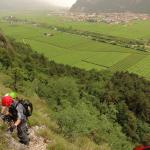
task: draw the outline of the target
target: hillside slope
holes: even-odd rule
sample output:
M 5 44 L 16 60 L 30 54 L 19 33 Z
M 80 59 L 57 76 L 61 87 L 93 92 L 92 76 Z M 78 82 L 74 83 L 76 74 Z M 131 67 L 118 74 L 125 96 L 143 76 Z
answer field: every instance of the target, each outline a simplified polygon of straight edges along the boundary
M 128 11 L 141 13 L 150 13 L 150 1 L 148 0 L 79 0 L 72 6 L 71 11 L 75 11 L 90 12 L 124 12 Z
M 78 141 L 78 144 L 76 143 L 73 144 L 67 140 L 60 134 L 56 132 L 56 131 L 58 127 L 57 123 L 52 118 L 52 113 L 49 109 L 49 107 L 45 101 L 45 100 L 41 99 L 35 94 L 29 94 L 31 90 L 26 90 L 25 94 L 19 93 L 18 92 L 19 97 L 28 99 L 33 103 L 34 107 L 34 111 L 32 116 L 29 120 L 29 136 L 31 140 L 30 145 L 27 147 L 23 145 L 18 142 L 18 138 L 16 136 L 17 133 L 15 132 L 12 134 L 6 131 L 8 126 L 8 125 L 3 123 L 1 119 L 0 122 L 0 133 L 1 131 L 0 140 L 0 150 L 36 150 L 34 149 L 41 150 L 77 150 L 81 149 L 86 150 L 90 147 L 94 150 L 110 150 L 107 145 L 102 145 L 100 149 L 93 143 L 89 140 L 85 138 L 81 141 Z M 0 90 L 1 88 L 0 94 L 1 96 L 8 92 L 9 92 L 13 89 L 8 88 L 3 85 L 5 81 L 10 79 L 11 78 L 7 75 L 3 74 L 0 73 Z M 80 145 L 82 141 L 82 149 Z M 29 95 L 31 96 L 26 96 Z

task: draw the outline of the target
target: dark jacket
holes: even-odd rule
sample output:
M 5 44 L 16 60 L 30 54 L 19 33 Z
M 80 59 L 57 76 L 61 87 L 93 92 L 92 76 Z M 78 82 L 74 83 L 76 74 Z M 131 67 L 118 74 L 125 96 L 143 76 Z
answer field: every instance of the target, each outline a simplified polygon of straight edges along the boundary
M 26 121 L 27 119 L 25 115 L 25 109 L 23 105 L 17 101 L 14 101 L 10 107 L 9 110 L 9 112 L 12 116 L 14 121 L 18 120 L 19 119 L 22 121 Z

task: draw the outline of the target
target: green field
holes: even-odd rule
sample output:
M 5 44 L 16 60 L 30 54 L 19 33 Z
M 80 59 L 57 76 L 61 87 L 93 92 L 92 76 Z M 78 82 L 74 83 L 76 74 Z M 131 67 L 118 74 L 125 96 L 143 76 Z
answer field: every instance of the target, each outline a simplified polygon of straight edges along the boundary
M 148 56 L 141 61 L 140 61 L 130 68 L 128 70 L 141 75 L 141 76 L 145 76 L 150 78 L 150 55 Z
M 117 24 L 119 25 L 114 24 L 98 23 L 80 22 L 77 22 L 69 20 L 65 18 L 53 16 L 48 16 L 48 13 L 40 14 L 38 13 L 33 15 L 33 13 L 28 13 L 25 15 L 26 14 L 22 14 L 16 15 L 20 18 L 23 19 L 23 18 L 31 20 L 37 22 L 44 23 L 56 26 L 60 26 L 68 28 L 71 27 L 74 29 L 78 29 L 80 30 L 96 32 L 104 34 L 111 35 L 119 37 L 124 37 L 132 39 L 150 39 L 150 31 L 148 30 L 150 26 L 150 20 L 142 21 L 133 21 L 127 24 Z
M 96 32 L 104 34 L 111 35 L 119 37 L 124 37 L 132 39 L 150 39 L 150 31 L 148 30 L 150 26 L 150 20 L 142 21 L 133 21 L 127 24 L 120 24 L 116 25 L 103 23 L 96 23 L 82 22 L 72 21 L 67 19 L 63 17 L 57 16 L 48 16 L 49 12 L 19 12 L 21 13 L 13 12 L 8 12 L 2 11 L 4 12 L 0 12 L 0 16 L 5 16 L 12 15 L 17 16 L 17 18 L 30 20 L 33 21 L 47 24 L 57 26 L 65 27 L 67 28 L 72 27 L 73 29 L 77 29 L 82 30 Z
M 131 49 L 104 43 L 94 41 L 84 37 L 67 33 L 61 32 L 46 28 L 42 27 L 37 27 L 33 25 L 29 24 L 23 24 L 19 23 L 15 24 L 10 24 L 6 22 L 0 22 L 0 27 L 5 34 L 27 44 L 30 44 L 33 49 L 34 50 L 40 53 L 42 53 L 51 60 L 54 60 L 55 62 L 69 65 L 81 68 L 88 70 L 93 69 L 99 70 L 108 69 L 114 72 L 117 71 L 128 71 L 136 73 L 150 79 L 150 53 L 146 52 L 142 52 L 135 50 Z M 150 36 L 150 32 L 146 31 L 150 25 L 150 21 L 138 22 L 134 22 L 130 24 L 124 25 L 114 25 L 98 24 L 94 24 L 78 22 L 71 22 L 67 20 L 66 23 L 64 18 L 54 17 L 45 17 L 47 16 L 41 18 L 37 15 L 32 16 L 28 15 L 28 19 L 36 20 L 37 21 L 44 22 L 48 24 L 58 25 L 66 27 L 72 26 L 73 28 L 91 31 L 103 33 L 111 35 L 133 38 L 139 38 L 148 39 Z M 44 33 L 49 33 L 53 36 L 45 36 Z

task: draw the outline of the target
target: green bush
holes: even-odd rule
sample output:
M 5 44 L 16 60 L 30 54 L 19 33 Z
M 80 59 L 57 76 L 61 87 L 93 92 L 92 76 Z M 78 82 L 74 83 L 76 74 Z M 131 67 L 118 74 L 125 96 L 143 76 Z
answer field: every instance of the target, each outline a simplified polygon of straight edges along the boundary
M 79 100 L 79 96 L 78 87 L 74 79 L 65 77 L 66 78 L 54 78 L 50 80 L 49 81 L 47 85 L 43 84 L 40 83 L 38 87 L 38 94 L 42 97 L 46 98 L 51 108 L 59 110 L 60 108 L 64 108 L 69 106 L 70 105 L 74 106 L 75 105 L 77 104 Z
M 82 103 L 80 103 L 74 107 L 69 106 L 69 107 L 61 111 L 56 114 L 56 119 L 57 117 L 59 128 L 60 126 L 60 131 L 65 134 L 65 135 L 70 137 L 80 135 L 88 135 L 92 130 L 96 130 L 98 127 L 98 120 L 96 114 L 93 114 L 84 103 L 80 102 Z

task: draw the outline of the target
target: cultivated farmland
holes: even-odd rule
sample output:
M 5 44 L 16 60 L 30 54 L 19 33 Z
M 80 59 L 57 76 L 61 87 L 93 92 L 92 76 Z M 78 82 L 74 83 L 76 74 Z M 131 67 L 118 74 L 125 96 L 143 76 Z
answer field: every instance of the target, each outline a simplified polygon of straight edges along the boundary
M 17 39 L 17 40 L 26 44 L 30 44 L 33 49 L 38 52 L 43 54 L 51 60 L 55 61 L 55 62 L 73 66 L 81 68 L 88 70 L 92 69 L 101 70 L 105 69 L 106 70 L 111 70 L 112 72 L 119 71 L 128 71 L 136 73 L 150 79 L 150 52 L 144 52 L 111 44 L 94 41 L 85 36 L 82 36 L 54 30 L 53 29 L 39 26 L 36 26 L 33 24 L 11 23 L 2 21 L 0 23 L 0 27 L 4 33 L 13 38 Z M 77 22 L 72 22 L 66 21 L 68 22 L 58 23 L 63 20 L 62 18 L 59 20 L 58 17 L 49 19 L 46 17 L 41 18 L 38 16 L 33 15 L 26 18 L 33 20 L 37 22 L 44 22 L 48 24 L 66 27 L 72 26 L 74 28 L 91 31 L 103 33 L 111 35 L 133 38 L 135 39 L 138 38 L 148 39 L 150 37 L 150 33 L 145 31 L 144 26 L 147 27 L 149 24 L 148 20 L 143 23 L 139 22 L 133 22 L 133 24 L 125 26 L 119 25 L 115 25 L 93 24 Z M 120 33 L 117 33 L 118 29 Z M 127 32 L 128 29 L 131 32 Z M 137 33 L 141 31 L 141 34 Z

